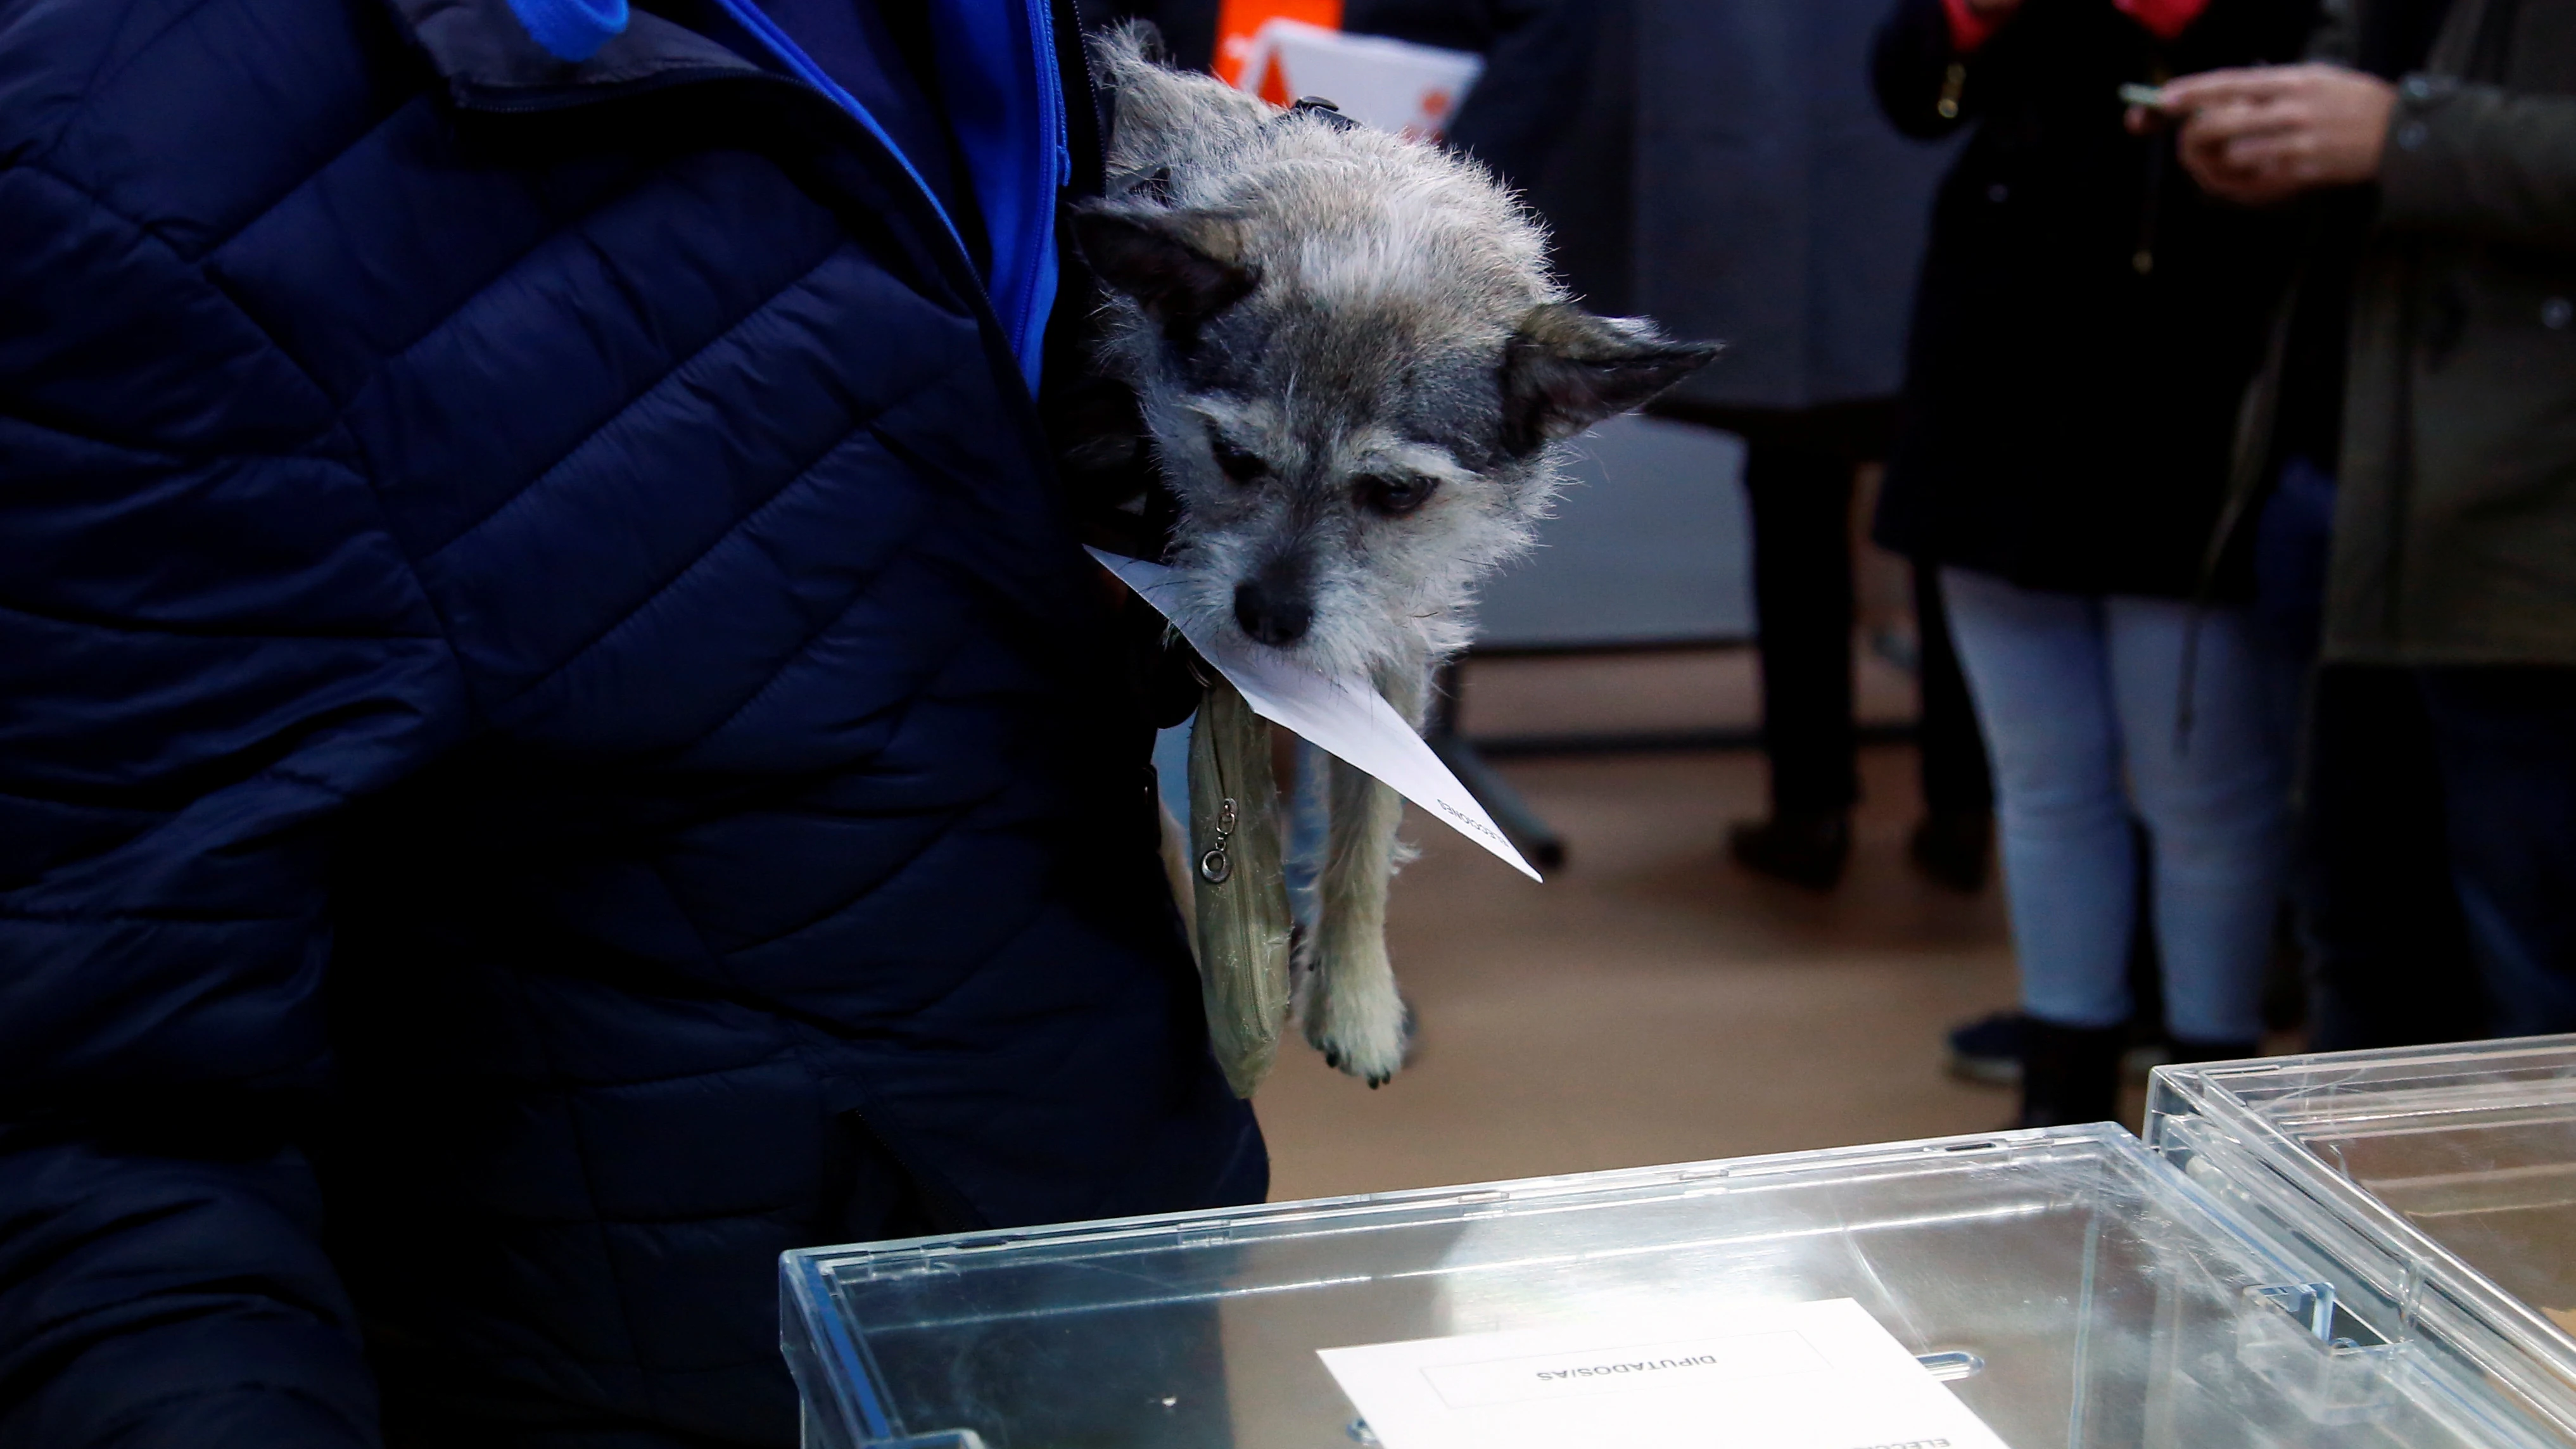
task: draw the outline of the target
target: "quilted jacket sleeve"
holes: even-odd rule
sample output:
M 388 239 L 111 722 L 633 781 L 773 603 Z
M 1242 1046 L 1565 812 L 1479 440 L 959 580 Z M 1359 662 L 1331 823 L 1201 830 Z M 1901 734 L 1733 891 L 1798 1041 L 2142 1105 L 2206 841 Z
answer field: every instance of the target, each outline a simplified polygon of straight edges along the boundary
M 375 1442 L 373 1395 L 346 1300 L 319 1242 L 313 1177 L 296 1149 L 296 1118 L 327 1065 L 318 992 L 331 946 L 325 870 L 343 807 L 414 768 L 466 728 L 456 666 L 407 562 L 383 529 L 361 464 L 336 441 L 333 403 L 174 241 L 111 211 L 29 146 L 0 144 L 0 1449 L 358 1446 Z

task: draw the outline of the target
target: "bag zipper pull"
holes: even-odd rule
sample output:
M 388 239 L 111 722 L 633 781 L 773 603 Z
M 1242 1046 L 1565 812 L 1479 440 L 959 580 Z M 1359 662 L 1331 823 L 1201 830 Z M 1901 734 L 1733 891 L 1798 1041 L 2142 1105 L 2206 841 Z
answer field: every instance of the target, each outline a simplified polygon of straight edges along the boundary
M 1226 797 L 1220 802 L 1214 842 L 1198 861 L 1199 874 L 1209 883 L 1222 885 L 1231 877 L 1229 842 L 1237 821 L 1237 801 Z

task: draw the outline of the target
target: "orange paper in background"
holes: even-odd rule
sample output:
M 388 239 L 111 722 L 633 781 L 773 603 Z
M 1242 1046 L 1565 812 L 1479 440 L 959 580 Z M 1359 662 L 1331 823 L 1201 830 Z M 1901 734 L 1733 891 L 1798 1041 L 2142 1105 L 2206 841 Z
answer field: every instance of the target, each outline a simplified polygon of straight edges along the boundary
M 1274 18 L 1285 18 L 1331 29 L 1341 28 L 1343 0 L 1221 0 L 1213 71 L 1230 85 L 1240 85 L 1243 68 L 1250 56 L 1253 38 L 1263 24 Z

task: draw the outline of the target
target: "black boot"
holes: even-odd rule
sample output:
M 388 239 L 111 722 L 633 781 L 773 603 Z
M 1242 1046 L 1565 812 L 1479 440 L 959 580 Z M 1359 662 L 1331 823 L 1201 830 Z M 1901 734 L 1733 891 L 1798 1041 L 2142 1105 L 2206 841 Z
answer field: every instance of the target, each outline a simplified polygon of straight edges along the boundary
M 1737 823 L 1728 836 L 1731 854 L 1749 869 L 1816 890 L 1831 890 L 1841 879 L 1852 847 L 1847 814 L 1840 812 L 1781 811 L 1766 821 Z
M 2121 1059 L 2128 1043 L 2128 1027 L 2076 1028 L 2024 1017 L 2022 1103 L 2017 1126 L 2040 1127 L 2117 1120 Z

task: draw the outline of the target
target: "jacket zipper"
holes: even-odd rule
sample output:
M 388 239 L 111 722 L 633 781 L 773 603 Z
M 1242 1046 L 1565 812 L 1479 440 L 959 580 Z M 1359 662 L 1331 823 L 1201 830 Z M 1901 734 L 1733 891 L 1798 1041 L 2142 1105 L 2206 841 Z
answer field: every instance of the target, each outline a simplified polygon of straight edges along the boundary
M 2164 137 L 2151 137 L 2146 182 L 2137 243 L 2129 262 L 2136 275 L 2143 277 L 2152 275 L 2156 262 L 2156 246 L 2160 217 L 2161 196 L 2166 180 L 2168 150 Z
M 2386 580 L 2383 587 L 2382 646 L 2398 638 L 2403 624 L 2402 583 L 2407 563 L 2408 514 L 2415 489 L 2416 448 L 2415 427 L 2415 386 L 2416 350 L 2422 322 L 2419 290 L 2425 282 L 2421 251 L 2410 245 L 2400 254 L 2399 271 L 2395 390 L 2396 394 L 2391 412 L 2390 465 L 2391 488 L 2387 520 L 2389 542 Z
M 2151 275 L 2155 266 L 2162 193 L 2166 184 L 2172 144 L 2167 136 L 2160 132 L 2148 137 L 2149 152 L 2138 239 L 2130 260 L 2133 271 L 2142 278 Z M 2160 87 L 2172 78 L 2171 70 L 2160 60 L 2149 67 L 2150 83 Z

